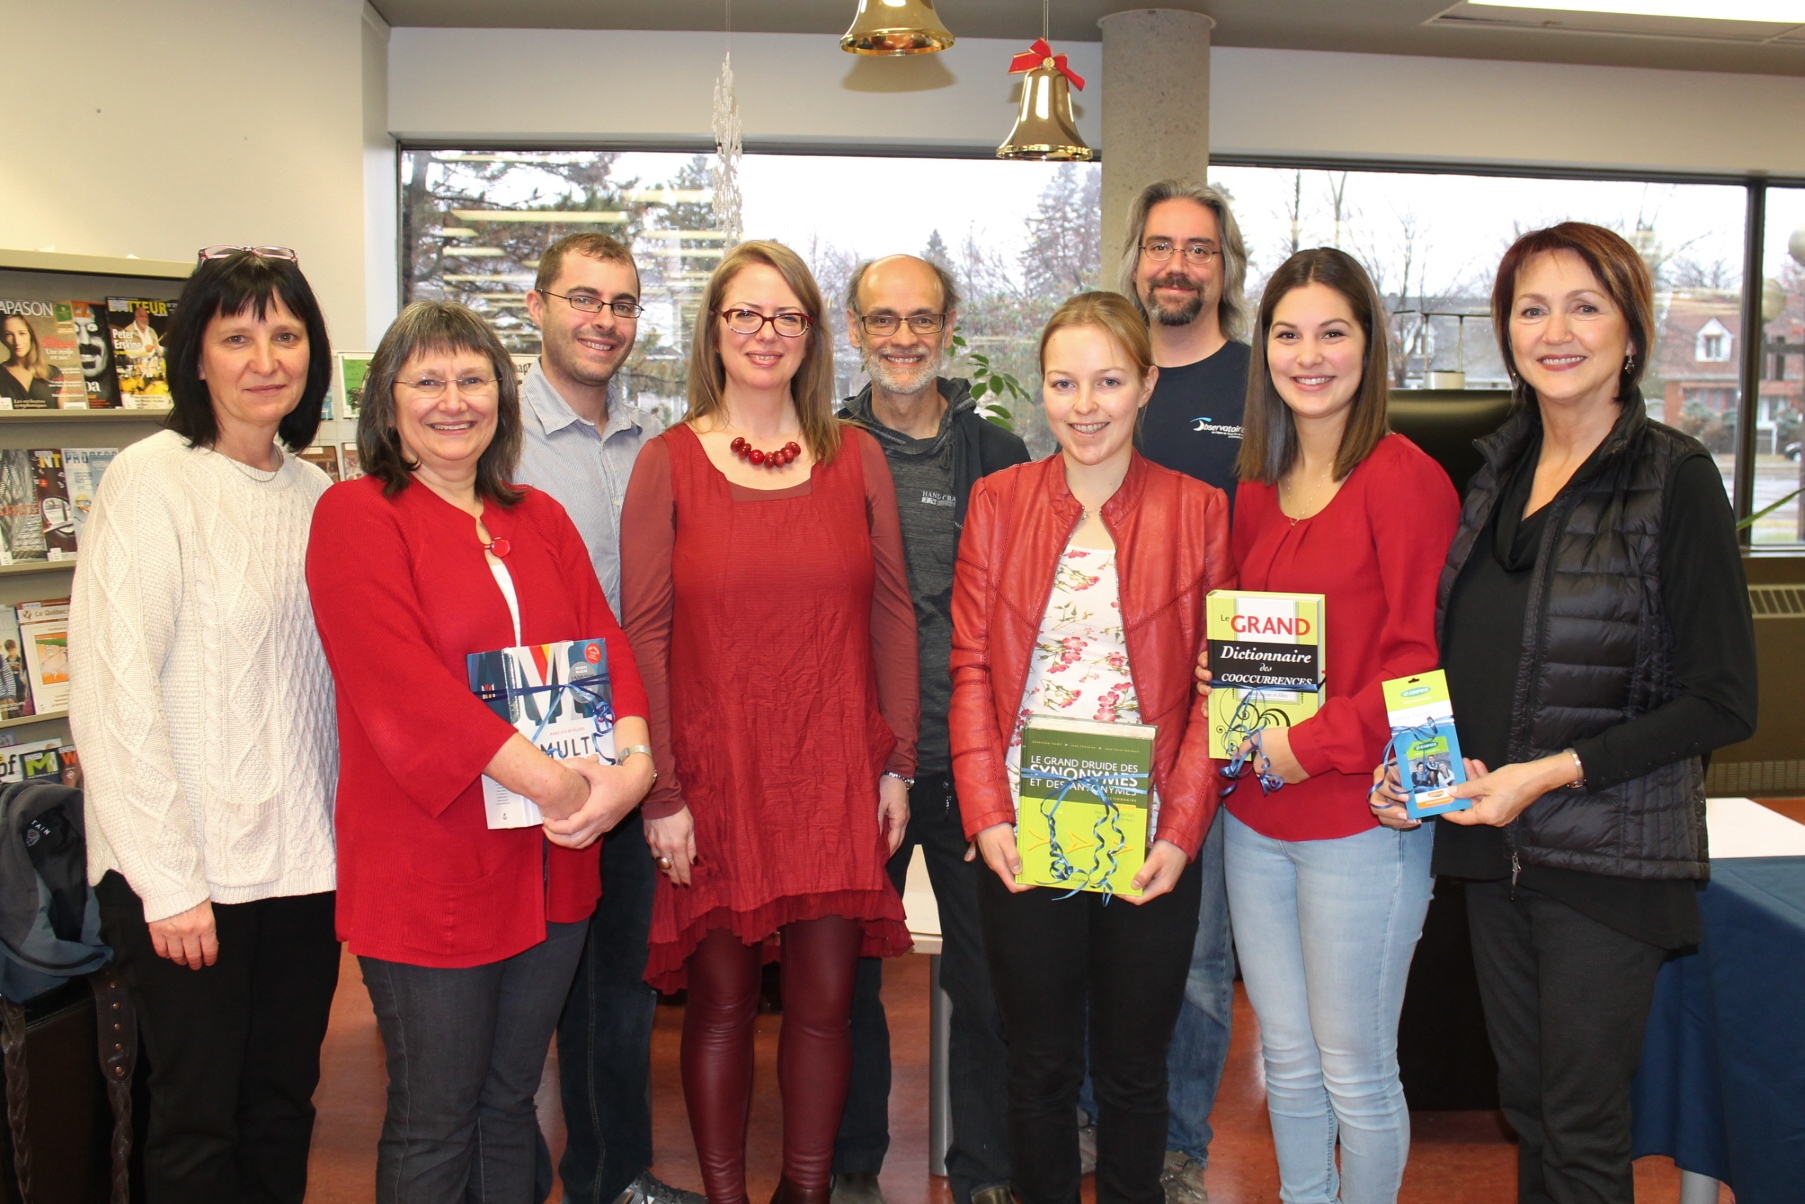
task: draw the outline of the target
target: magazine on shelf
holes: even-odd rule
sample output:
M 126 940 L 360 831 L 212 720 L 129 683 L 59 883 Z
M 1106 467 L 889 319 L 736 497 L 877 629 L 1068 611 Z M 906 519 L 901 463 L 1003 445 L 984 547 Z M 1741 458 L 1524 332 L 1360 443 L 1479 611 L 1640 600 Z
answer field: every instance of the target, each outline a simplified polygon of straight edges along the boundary
M 0 719 L 15 719 L 35 714 L 21 635 L 16 610 L 10 606 L 0 606 Z
M 1294 726 L 1318 712 L 1325 687 L 1324 595 L 1217 589 L 1206 598 L 1206 632 L 1212 684 L 1209 700 L 1211 757 L 1230 760 L 1252 730 L 1272 726 Z
M 58 746 L 57 753 L 59 758 L 62 784 L 75 789 L 82 789 L 84 785 L 82 769 L 77 748 L 72 743 Z
M 1400 782 L 1407 793 L 1406 811 L 1411 817 L 1419 819 L 1472 807 L 1473 800 L 1454 797 L 1452 788 L 1466 779 L 1445 673 L 1437 670 L 1410 677 L 1383 681 L 1381 687 L 1392 735 L 1387 762 L 1395 758 Z
M 67 641 L 69 598 L 19 603 L 16 610 L 35 713 L 42 714 L 67 710 L 69 689 L 69 667 Z
M 309 446 L 296 453 L 299 458 L 320 468 L 335 482 L 343 480 L 338 447 L 329 443 Z
M 1131 883 L 1144 864 L 1150 833 L 1151 769 L 1155 726 L 1035 715 L 1024 725 L 1021 741 L 1016 840 L 1022 868 L 1016 882 L 1059 889 L 1138 896 Z
M 339 352 L 334 354 L 335 368 L 333 376 L 333 407 L 339 419 L 354 419 L 359 416 L 364 385 L 373 356 L 372 352 Z
M 467 655 L 467 669 L 471 690 L 494 711 L 555 760 L 596 754 L 611 762 L 614 754 L 613 719 L 605 640 L 594 638 L 501 649 Z M 488 828 L 494 829 L 538 826 L 544 819 L 537 804 L 484 775 L 482 783 Z
M 110 332 L 105 316 L 105 302 L 76 300 L 65 303 L 70 309 L 85 393 L 85 403 L 88 408 L 116 408 L 120 405 L 117 377 L 113 367 L 113 353 Z
M 0 408 L 25 409 L 78 408 L 85 405 L 85 392 L 73 318 L 66 304 L 30 299 L 0 299 Z
M 119 452 L 114 448 L 63 448 L 61 451 L 67 495 L 73 512 L 76 542 L 78 547 L 104 472 Z
M 46 560 L 48 556 L 38 501 L 32 454 L 28 449 L 0 449 L 0 565 Z
M 62 775 L 61 741 L 56 738 L 4 746 L 0 746 L 0 783 L 13 783 L 37 779 L 59 779 Z
M 67 489 L 62 451 L 53 449 L 32 449 L 35 491 L 40 514 L 42 533 L 49 561 L 62 560 L 75 556 L 77 547 L 77 534 L 74 514 Z
M 122 407 L 130 409 L 164 409 L 170 406 L 168 375 L 163 341 L 175 308 L 174 302 L 159 299 L 108 297 L 107 314 Z
M 351 480 L 363 476 L 357 442 L 342 442 L 340 446 L 342 473 L 342 480 Z

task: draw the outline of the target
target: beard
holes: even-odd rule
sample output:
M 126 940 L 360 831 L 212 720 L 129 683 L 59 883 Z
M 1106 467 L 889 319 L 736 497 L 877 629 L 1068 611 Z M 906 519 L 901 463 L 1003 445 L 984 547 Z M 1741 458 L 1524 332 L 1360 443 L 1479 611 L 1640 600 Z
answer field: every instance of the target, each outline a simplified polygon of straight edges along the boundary
M 1176 275 L 1166 275 L 1154 278 L 1149 284 L 1146 305 L 1150 319 L 1157 324 L 1174 327 L 1188 325 L 1194 322 L 1200 314 L 1205 302 L 1204 289 L 1188 278 Z M 1176 305 L 1163 304 L 1154 299 L 1155 291 L 1161 288 L 1190 291 L 1191 295 L 1188 299 Z
M 925 356 L 921 363 L 909 372 L 900 372 L 885 361 L 880 354 L 861 348 L 861 359 L 864 370 L 878 388 L 888 393 L 901 396 L 915 396 L 934 386 L 946 360 L 945 346 L 930 348 L 924 346 Z

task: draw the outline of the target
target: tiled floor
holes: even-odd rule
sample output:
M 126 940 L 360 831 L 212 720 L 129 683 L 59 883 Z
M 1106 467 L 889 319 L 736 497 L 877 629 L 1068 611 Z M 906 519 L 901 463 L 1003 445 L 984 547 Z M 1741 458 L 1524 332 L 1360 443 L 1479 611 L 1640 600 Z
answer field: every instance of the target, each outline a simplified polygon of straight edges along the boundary
M 355 961 L 347 956 L 324 1057 L 308 1204 L 368 1204 L 373 1198 L 374 1151 L 383 1111 L 384 1074 L 373 1016 Z M 887 963 L 885 990 L 896 1060 L 892 1100 L 892 1147 L 882 1182 L 891 1204 L 951 1204 L 944 1181 L 926 1174 L 927 959 L 911 956 Z M 1506 1204 L 1514 1198 L 1514 1150 L 1491 1113 L 1415 1114 L 1412 1156 L 1401 1198 L 1402 1204 Z M 1213 1119 L 1216 1132 L 1208 1183 L 1213 1204 L 1263 1204 L 1277 1199 L 1277 1177 L 1263 1097 L 1256 1023 L 1243 995 L 1238 992 L 1231 1059 Z M 681 1011 L 659 1007 L 653 1052 L 657 1173 L 673 1184 L 699 1189 L 679 1084 L 678 1061 Z M 775 1187 L 780 1153 L 774 1052 L 781 1018 L 767 1015 L 759 1023 L 756 1097 L 749 1141 L 752 1198 L 761 1204 Z M 1650 1158 L 1637 1165 L 1637 1200 L 1643 1204 L 1668 1204 L 1678 1200 L 1678 1174 L 1667 1160 Z M 564 1136 L 557 1105 L 555 1063 L 549 1061 L 539 1107 L 556 1152 Z

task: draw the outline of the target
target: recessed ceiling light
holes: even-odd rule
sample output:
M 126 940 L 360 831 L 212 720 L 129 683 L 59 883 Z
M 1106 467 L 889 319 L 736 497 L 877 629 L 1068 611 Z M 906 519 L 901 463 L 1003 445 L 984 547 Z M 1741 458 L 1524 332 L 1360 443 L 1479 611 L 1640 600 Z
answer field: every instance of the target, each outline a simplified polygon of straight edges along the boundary
M 1472 6 L 1696 19 L 1703 19 L 1790 24 L 1805 23 L 1805 3 L 1800 0 L 1473 0 Z

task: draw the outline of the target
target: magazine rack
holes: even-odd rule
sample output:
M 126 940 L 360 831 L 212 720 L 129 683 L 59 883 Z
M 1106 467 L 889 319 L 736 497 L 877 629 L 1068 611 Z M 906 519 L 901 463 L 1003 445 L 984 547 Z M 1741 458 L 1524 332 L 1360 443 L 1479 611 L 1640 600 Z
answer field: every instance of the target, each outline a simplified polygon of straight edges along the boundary
M 193 265 L 179 262 L 0 249 L 0 297 L 51 301 L 100 300 L 110 295 L 175 299 Z M 161 429 L 167 410 L 96 409 L 0 410 L 0 448 L 83 447 L 124 447 Z M 68 597 L 75 558 L 0 566 L 0 606 L 10 607 L 24 601 Z M 0 721 L 0 729 L 28 728 L 17 735 L 21 741 L 47 739 L 54 736 L 67 743 L 70 737 L 65 711 L 56 711 Z

